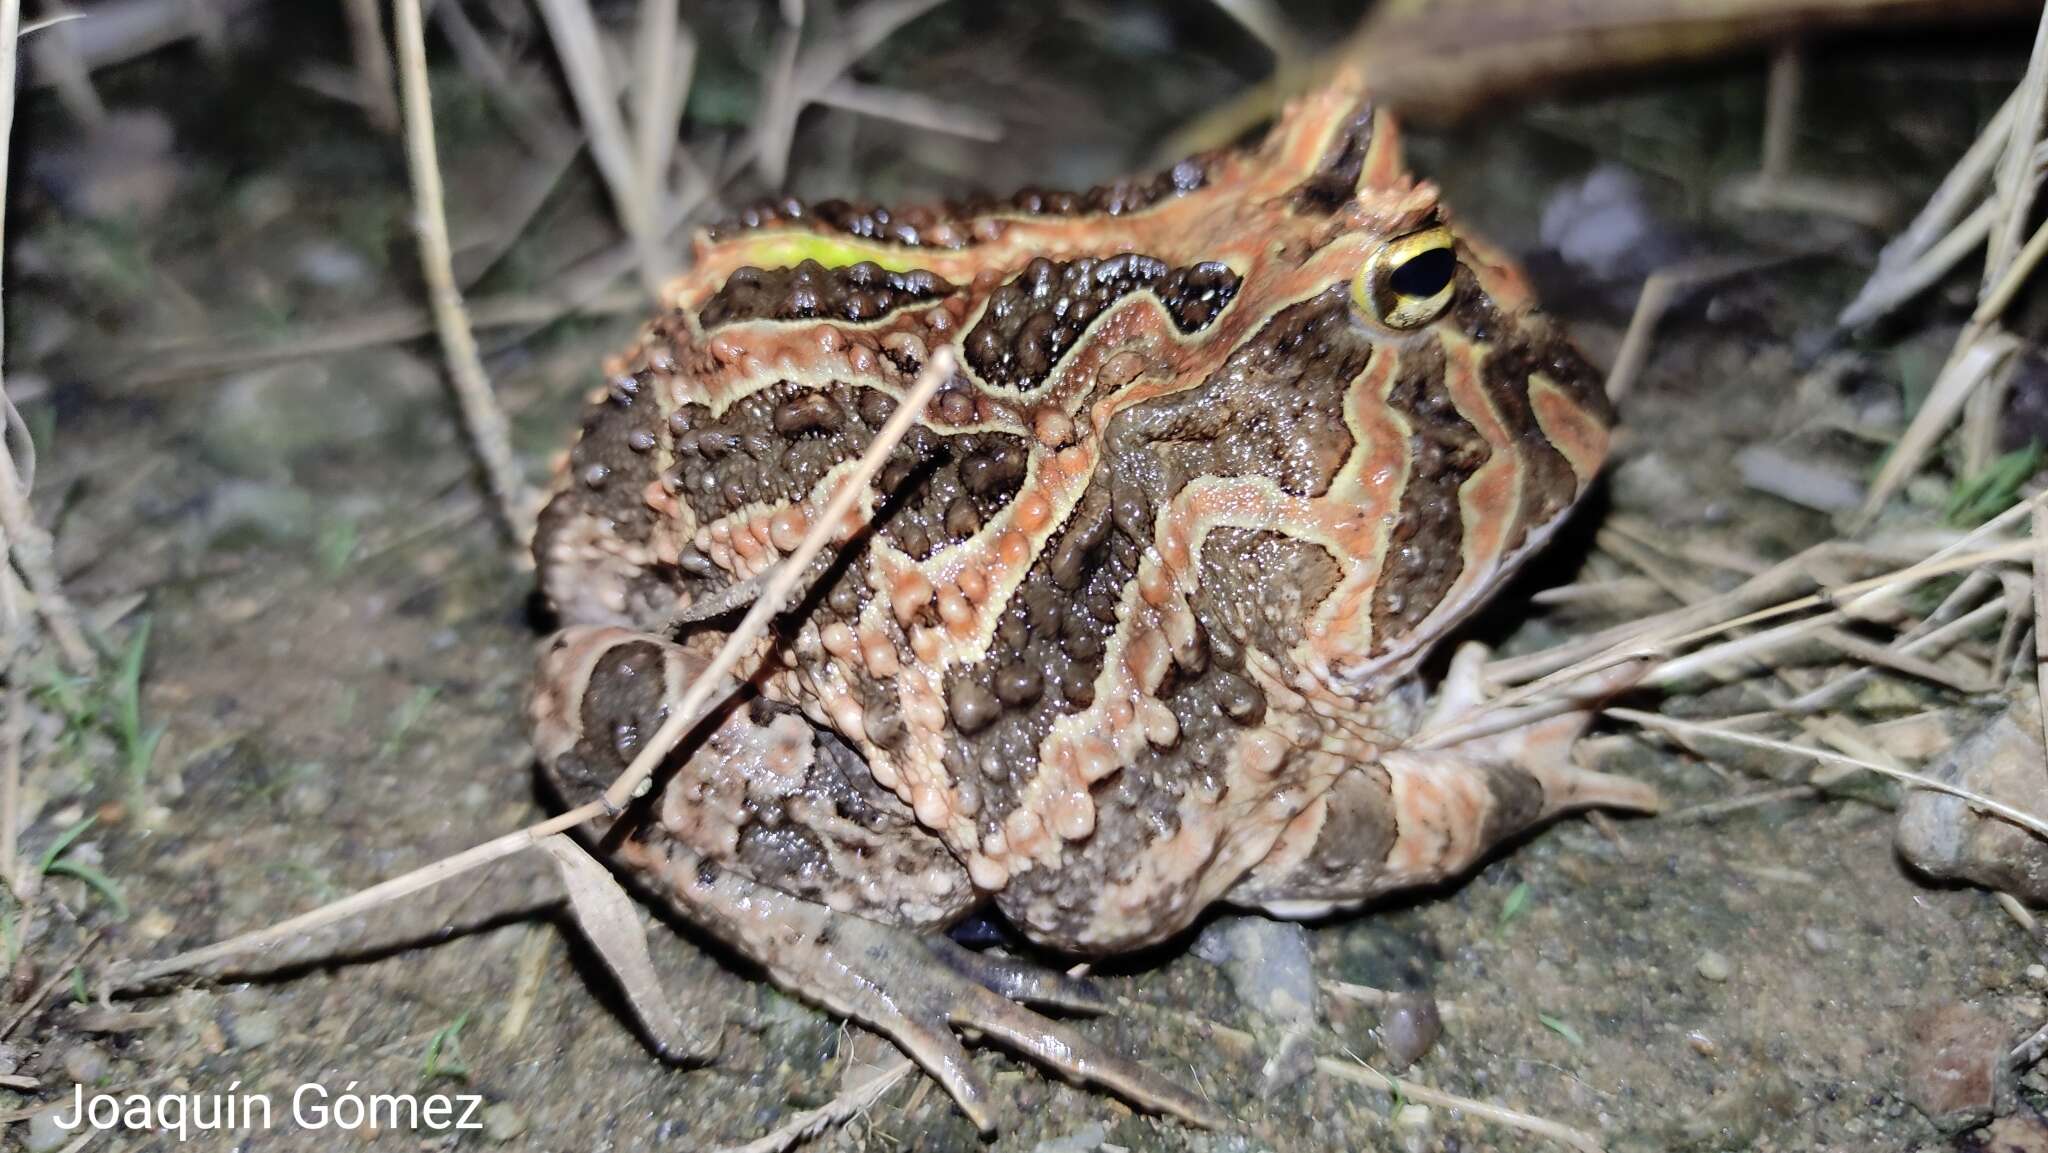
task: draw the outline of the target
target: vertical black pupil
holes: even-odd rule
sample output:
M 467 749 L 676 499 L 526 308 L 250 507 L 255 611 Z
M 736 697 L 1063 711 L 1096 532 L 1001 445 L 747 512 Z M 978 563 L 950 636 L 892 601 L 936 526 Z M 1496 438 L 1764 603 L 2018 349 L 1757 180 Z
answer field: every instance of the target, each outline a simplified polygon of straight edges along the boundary
M 1400 296 L 1414 298 L 1430 298 L 1443 291 L 1450 284 L 1457 263 L 1452 249 L 1448 246 L 1423 250 L 1392 271 L 1387 285 Z

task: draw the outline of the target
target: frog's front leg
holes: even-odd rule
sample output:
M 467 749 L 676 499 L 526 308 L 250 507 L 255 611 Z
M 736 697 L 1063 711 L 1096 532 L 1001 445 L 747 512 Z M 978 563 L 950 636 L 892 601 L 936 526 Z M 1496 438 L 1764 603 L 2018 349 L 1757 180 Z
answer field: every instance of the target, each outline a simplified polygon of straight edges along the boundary
M 984 1131 L 992 1127 L 988 1094 L 951 1029 L 971 1027 L 1061 1073 L 1109 1088 L 1141 1106 L 1213 1125 L 1217 1115 L 1203 1100 L 1100 1048 L 1069 1027 L 1026 1009 L 1018 1001 L 1084 1012 L 1102 1011 L 1107 1003 L 1089 983 L 959 947 L 941 931 L 982 900 L 962 866 L 893 793 L 878 786 L 853 748 L 784 705 L 739 698 L 685 745 L 693 751 L 659 782 L 660 794 L 602 831 L 616 855 L 680 913 L 759 964 L 779 986 L 884 1032 L 940 1082 Z M 705 664 L 703 657 L 661 638 L 612 627 L 574 627 L 548 641 L 531 705 L 536 747 L 545 771 L 570 804 L 593 799 L 619 774 Z
M 1563 811 L 1598 807 L 1655 813 L 1662 805 L 1655 788 L 1640 781 L 1577 767 L 1570 759 L 1571 748 L 1594 716 L 1591 704 L 1583 709 L 1457 743 L 1431 748 L 1397 748 L 1343 771 L 1330 789 L 1291 822 L 1265 858 L 1226 895 L 1228 900 L 1290 918 L 1316 917 L 1404 888 L 1434 883 L 1462 874 L 1503 841 Z M 1432 710 L 1432 721 L 1455 717 L 1480 701 L 1479 668 L 1487 655 L 1483 647 L 1469 645 L 1457 652 Z M 1588 699 L 1616 691 L 1633 679 L 1633 671 L 1622 670 L 1586 687 Z

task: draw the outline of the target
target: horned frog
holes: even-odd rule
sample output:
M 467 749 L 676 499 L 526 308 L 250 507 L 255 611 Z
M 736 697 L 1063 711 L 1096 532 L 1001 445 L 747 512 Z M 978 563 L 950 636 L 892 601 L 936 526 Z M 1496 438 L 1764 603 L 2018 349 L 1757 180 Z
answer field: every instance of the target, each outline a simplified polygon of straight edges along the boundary
M 1452 224 L 1433 187 L 1405 173 L 1395 125 L 1352 77 L 1290 105 L 1258 147 L 1195 156 L 1158 175 L 1089 190 L 924 207 L 773 201 L 697 237 L 693 264 L 591 400 L 536 539 L 540 583 L 565 627 L 545 645 L 530 712 L 543 769 L 570 802 L 589 800 L 621 771 L 726 635 L 725 599 L 794 549 L 938 349 L 952 349 L 958 367 L 889 456 L 796 607 L 760 645 L 756 670 L 606 839 L 617 863 L 791 990 L 891 1036 L 986 1130 L 992 1106 L 952 1029 L 964 1026 L 1140 1105 L 1213 1124 L 1215 1107 L 1023 1004 L 1101 1009 L 1088 984 L 954 944 L 945 930 L 990 903 L 1028 941 L 1072 955 L 1106 955 L 1162 942 L 1218 901 L 1283 917 L 1317 916 L 1461 873 L 1504 838 L 1571 806 L 1655 807 L 1650 787 L 1574 767 L 1566 756 L 1583 714 L 1427 749 L 1405 743 L 1425 717 L 1416 666 L 1549 536 L 1601 467 L 1613 418 L 1596 373 L 1534 303 L 1515 266 Z M 1463 652 L 1438 692 L 1439 712 L 1477 698 L 1477 663 Z

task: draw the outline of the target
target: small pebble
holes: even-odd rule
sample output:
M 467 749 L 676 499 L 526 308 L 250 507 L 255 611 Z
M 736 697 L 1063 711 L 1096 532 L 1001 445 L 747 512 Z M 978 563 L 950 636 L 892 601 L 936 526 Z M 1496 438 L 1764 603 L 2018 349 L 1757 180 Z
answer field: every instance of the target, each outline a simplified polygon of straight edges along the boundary
M 229 1033 L 236 1047 L 244 1049 L 255 1049 L 276 1040 L 281 1031 L 277 1016 L 266 1008 L 236 1013 L 229 1024 Z
M 294 820 L 310 822 L 326 814 L 332 807 L 337 798 L 337 791 L 333 782 L 318 771 L 297 777 L 284 791 L 281 802 L 286 815 Z
M 64 1054 L 62 1065 L 66 1074 L 74 1083 L 85 1086 L 96 1086 L 108 1075 L 109 1063 L 105 1054 L 97 1045 L 83 1044 L 71 1048 Z
M 1826 933 L 1818 927 L 1810 926 L 1803 931 L 1803 939 L 1810 950 L 1817 954 L 1824 954 L 1831 950 L 1831 943 Z
M 481 1113 L 486 1138 L 495 1143 L 504 1143 L 514 1140 L 526 1132 L 528 1125 L 526 1117 L 513 1106 L 503 1102 L 495 1102 L 486 1106 Z
M 1099 1121 L 1089 1123 L 1069 1134 L 1041 1141 L 1033 1148 L 1033 1153 L 1089 1153 L 1100 1148 L 1107 1137 L 1107 1127 Z
M 1426 993 L 1403 993 L 1396 996 L 1388 1003 L 1381 1019 L 1380 1038 L 1383 1052 L 1391 1069 L 1397 1072 L 1407 1069 L 1429 1051 L 1440 1037 L 1442 1028 L 1440 1011 L 1434 999 Z
M 49 1153 L 63 1147 L 77 1135 L 73 1132 L 60 1127 L 57 1123 L 58 1114 L 68 1111 L 60 1109 L 53 1109 L 34 1114 L 30 1119 L 26 1135 L 23 1139 L 23 1147 L 30 1153 Z
M 1396 1110 L 1392 1118 L 1392 1127 L 1399 1139 L 1402 1153 L 1423 1153 L 1437 1147 L 1434 1137 L 1433 1115 L 1429 1107 L 1417 1104 L 1405 1104 Z
M 2028 980 L 2037 984 L 2048 983 L 2048 967 L 2038 963 L 2034 963 L 2027 966 L 2024 972 Z
M 1729 979 L 1732 974 L 1732 964 L 1726 956 L 1716 951 L 1708 951 L 1701 955 L 1696 964 L 1696 970 L 1701 977 L 1710 981 L 1723 982 Z

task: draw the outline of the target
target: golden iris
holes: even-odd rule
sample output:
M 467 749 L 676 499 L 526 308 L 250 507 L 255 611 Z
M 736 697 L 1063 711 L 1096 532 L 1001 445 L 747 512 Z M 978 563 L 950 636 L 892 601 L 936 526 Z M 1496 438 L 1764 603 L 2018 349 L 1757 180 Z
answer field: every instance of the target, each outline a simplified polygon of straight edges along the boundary
M 1453 238 L 1448 228 L 1436 227 L 1387 241 L 1372 255 L 1353 280 L 1352 299 L 1368 318 L 1390 328 L 1406 330 L 1422 327 L 1442 315 L 1454 298 L 1457 261 Z

